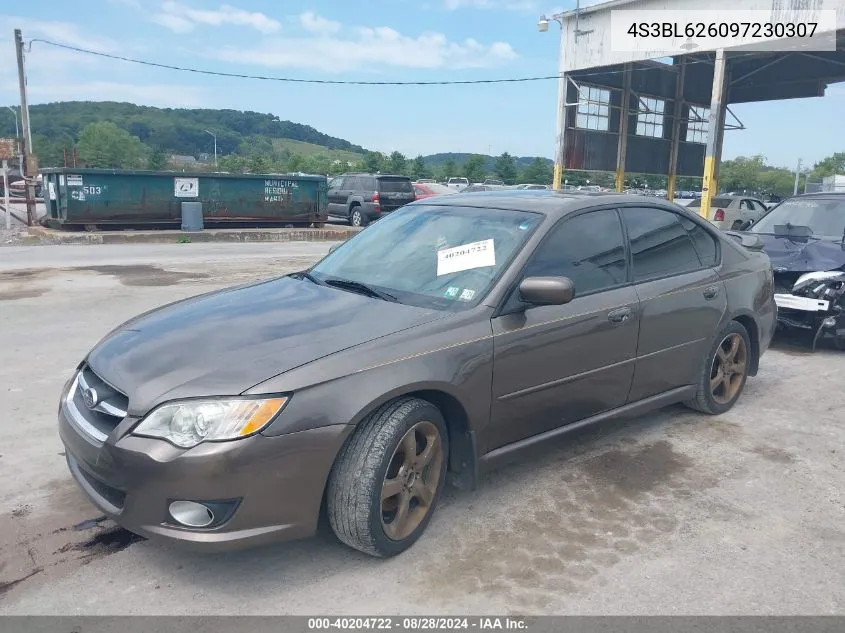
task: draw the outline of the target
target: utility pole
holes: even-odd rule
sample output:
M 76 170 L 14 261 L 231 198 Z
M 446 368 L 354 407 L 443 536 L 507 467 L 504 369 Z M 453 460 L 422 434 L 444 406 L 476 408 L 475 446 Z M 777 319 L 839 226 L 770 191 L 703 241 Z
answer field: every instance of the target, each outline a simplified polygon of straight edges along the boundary
M 798 162 L 795 175 L 793 195 L 797 195 L 799 186 L 799 180 L 802 164 L 802 159 L 799 159 Z
M 218 165 L 217 142 L 217 138 L 215 133 L 208 130 L 203 130 L 208 134 L 212 136 L 214 141 L 214 162 L 215 170 L 217 169 Z
M 24 62 L 23 40 L 21 30 L 16 28 L 14 31 L 21 104 L 21 117 L 23 132 L 23 143 L 24 149 L 21 170 L 25 180 L 26 203 L 27 213 L 27 224 L 32 227 L 37 221 L 35 203 L 35 180 L 38 174 L 31 171 L 37 171 L 32 150 L 31 132 L 26 90 L 27 90 Z

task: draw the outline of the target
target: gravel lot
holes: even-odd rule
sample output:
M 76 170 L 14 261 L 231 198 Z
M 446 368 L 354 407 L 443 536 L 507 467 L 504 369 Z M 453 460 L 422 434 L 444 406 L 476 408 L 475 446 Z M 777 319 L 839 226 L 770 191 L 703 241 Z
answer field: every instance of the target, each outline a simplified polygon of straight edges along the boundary
M 708 418 L 678 407 L 626 422 L 591 429 L 542 448 L 535 456 L 487 475 L 476 492 L 449 491 L 424 538 L 405 555 L 383 562 L 341 547 L 328 532 L 315 539 L 222 556 L 191 555 L 136 539 L 102 520 L 70 480 L 55 426 L 58 392 L 75 364 L 106 331 L 140 311 L 196 293 L 298 269 L 328 251 L 329 243 L 195 244 L 111 246 L 9 246 L 0 250 L 0 421 L 4 435 L 0 453 L 0 614 L 464 614 L 845 614 L 845 512 L 843 354 L 823 349 L 813 355 L 783 344 L 768 352 L 737 407 L 720 418 Z

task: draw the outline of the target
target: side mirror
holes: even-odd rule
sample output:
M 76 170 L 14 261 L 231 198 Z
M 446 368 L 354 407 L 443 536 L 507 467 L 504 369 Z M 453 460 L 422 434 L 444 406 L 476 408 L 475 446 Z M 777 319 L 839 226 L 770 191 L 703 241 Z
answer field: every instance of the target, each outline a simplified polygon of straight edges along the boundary
M 338 249 L 341 244 L 339 243 L 335 243 L 337 244 L 333 244 L 329 249 L 328 254 L 330 254 L 336 250 Z
M 519 295 L 524 302 L 536 305 L 562 305 L 571 302 L 574 297 L 575 288 L 573 282 L 567 277 L 530 277 L 522 280 L 519 286 Z

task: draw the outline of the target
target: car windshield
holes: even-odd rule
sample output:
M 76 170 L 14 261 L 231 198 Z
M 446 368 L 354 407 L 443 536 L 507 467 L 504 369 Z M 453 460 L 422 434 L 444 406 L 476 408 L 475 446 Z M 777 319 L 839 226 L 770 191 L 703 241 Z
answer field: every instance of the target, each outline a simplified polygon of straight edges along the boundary
M 794 227 L 807 227 L 811 231 L 810 236 L 840 240 L 845 232 L 845 196 L 833 198 L 813 197 L 789 199 L 776 206 L 748 230 L 754 233 L 775 235 L 780 234 L 789 235 Z
M 466 207 L 415 204 L 396 211 L 373 224 L 324 258 L 309 271 L 312 277 L 322 283 L 344 280 L 367 286 L 402 303 L 436 309 L 461 309 L 477 304 L 483 297 L 542 220 L 543 215 L 527 212 Z

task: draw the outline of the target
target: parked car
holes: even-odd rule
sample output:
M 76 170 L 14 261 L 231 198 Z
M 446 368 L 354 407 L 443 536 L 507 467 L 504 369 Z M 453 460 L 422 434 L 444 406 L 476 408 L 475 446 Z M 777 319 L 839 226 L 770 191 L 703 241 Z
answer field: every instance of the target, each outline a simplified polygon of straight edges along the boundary
M 409 177 L 385 174 L 352 173 L 339 176 L 331 180 L 328 185 L 328 213 L 329 217 L 346 219 L 352 226 L 365 227 L 372 221 L 383 217 L 416 199 L 413 186 Z
M 717 227 L 730 230 L 737 230 L 748 221 L 755 221 L 760 219 L 768 210 L 765 204 L 758 199 L 741 196 L 720 195 L 711 199 L 709 215 L 708 219 Z M 685 206 L 696 213 L 701 207 L 701 199 L 697 198 Z
M 748 233 L 760 237 L 773 266 L 776 291 L 775 297 L 778 307 L 778 324 L 780 328 L 795 332 L 805 331 L 812 336 L 813 350 L 821 336 L 828 335 L 837 347 L 845 350 L 845 235 L 845 193 L 812 193 L 789 198 L 778 204 L 748 229 Z
M 437 179 L 431 179 L 421 178 L 414 181 L 414 184 L 428 184 L 437 183 Z
M 337 537 L 351 547 L 376 556 L 395 556 L 423 535 L 447 480 L 472 489 L 480 472 L 521 451 L 581 427 L 681 402 L 708 415 L 730 411 L 768 346 L 776 323 L 770 262 L 764 253 L 746 248 L 700 218 L 668 202 L 618 195 L 565 195 L 552 191 L 498 191 L 431 198 L 407 205 L 349 239 L 305 271 L 189 298 L 138 316 L 112 331 L 85 356 L 62 391 L 58 419 L 71 475 L 94 504 L 124 528 L 150 538 L 212 551 L 313 535 L 323 508 Z
M 504 181 L 490 178 L 486 178 L 482 183 L 479 184 L 490 185 L 496 185 L 503 186 L 505 185 Z
M 468 186 L 461 190 L 461 193 L 469 193 L 485 191 L 492 191 L 506 189 L 509 187 L 502 185 L 497 185 L 481 184 L 477 183 Z
M 414 189 L 417 200 L 423 199 L 437 195 L 452 194 L 457 193 L 454 189 L 438 183 L 414 183 Z
M 462 190 L 471 185 L 467 178 L 461 177 L 450 177 L 446 183 L 446 186 L 459 190 Z
M 536 184 L 519 184 L 514 186 L 514 189 L 523 190 L 544 190 L 551 189 L 550 185 Z

